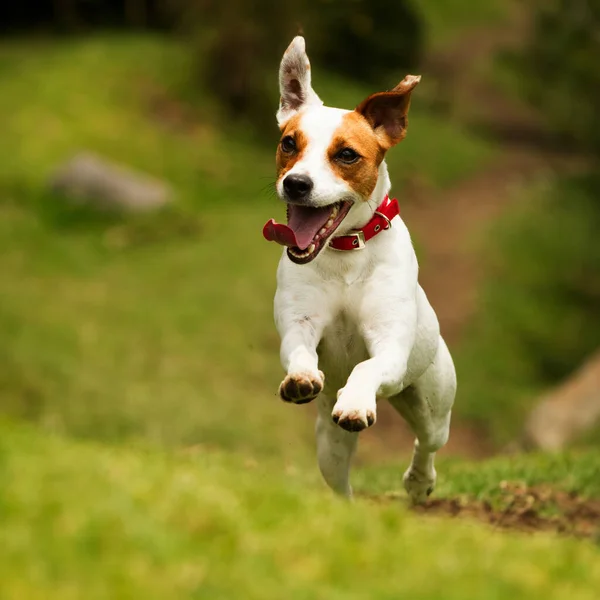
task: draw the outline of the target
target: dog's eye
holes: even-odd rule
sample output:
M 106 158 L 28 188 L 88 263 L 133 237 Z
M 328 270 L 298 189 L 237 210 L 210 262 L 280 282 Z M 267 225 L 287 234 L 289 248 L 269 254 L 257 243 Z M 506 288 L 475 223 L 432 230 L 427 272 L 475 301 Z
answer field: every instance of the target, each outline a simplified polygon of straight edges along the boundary
M 286 153 L 290 153 L 296 150 L 296 144 L 294 140 L 291 136 L 285 136 L 281 141 L 281 145 L 282 151 Z
M 336 157 L 338 160 L 347 164 L 351 164 L 357 161 L 360 157 L 357 152 L 350 148 L 345 148 L 337 153 Z

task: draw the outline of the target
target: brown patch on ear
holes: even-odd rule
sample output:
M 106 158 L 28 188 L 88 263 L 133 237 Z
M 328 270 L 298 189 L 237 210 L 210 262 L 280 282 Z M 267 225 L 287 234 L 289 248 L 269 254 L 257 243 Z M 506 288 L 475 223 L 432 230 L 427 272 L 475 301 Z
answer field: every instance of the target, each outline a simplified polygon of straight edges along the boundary
M 405 137 L 408 123 L 407 116 L 410 104 L 411 92 L 421 80 L 420 76 L 407 75 L 401 82 L 390 91 L 375 93 L 368 97 L 356 108 L 356 112 L 363 115 L 375 133 L 382 147 L 386 150 L 398 143 Z
M 285 85 L 285 89 L 287 94 L 282 100 L 282 106 L 287 109 L 298 110 L 305 101 L 305 99 L 301 84 L 298 79 L 292 78 Z
M 284 153 L 279 143 L 276 155 L 277 180 L 284 176 L 301 158 L 303 153 L 306 148 L 308 141 L 306 137 L 299 127 L 301 115 L 297 114 L 284 123 L 280 128 L 282 132 L 281 140 L 287 136 L 293 137 L 296 144 L 296 150 L 291 153 Z
M 385 154 L 385 150 L 380 143 L 377 136 L 369 124 L 362 115 L 356 112 L 350 112 L 344 116 L 340 127 L 335 131 L 327 153 L 331 166 L 336 175 L 348 183 L 348 185 L 366 201 L 372 193 L 377 183 L 379 174 L 378 170 Z M 337 154 L 345 148 L 351 148 L 361 156 L 355 163 L 348 164 L 336 159 Z

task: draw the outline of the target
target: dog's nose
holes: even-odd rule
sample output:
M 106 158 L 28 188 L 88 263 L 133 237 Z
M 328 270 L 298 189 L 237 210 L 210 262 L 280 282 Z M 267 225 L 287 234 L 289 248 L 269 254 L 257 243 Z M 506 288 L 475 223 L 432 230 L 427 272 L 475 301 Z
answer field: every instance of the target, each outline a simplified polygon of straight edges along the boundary
M 310 193 L 313 188 L 313 182 L 309 176 L 300 174 L 289 174 L 283 181 L 283 189 L 290 200 L 298 201 L 306 198 Z

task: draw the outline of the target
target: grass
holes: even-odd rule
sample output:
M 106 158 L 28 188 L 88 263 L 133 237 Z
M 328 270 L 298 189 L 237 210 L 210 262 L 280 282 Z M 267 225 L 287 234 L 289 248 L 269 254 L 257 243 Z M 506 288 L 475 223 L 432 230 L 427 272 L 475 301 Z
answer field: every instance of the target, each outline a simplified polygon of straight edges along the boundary
M 501 444 L 520 436 L 524 417 L 547 388 L 562 381 L 575 371 L 596 348 L 600 336 L 598 270 L 600 263 L 596 232 L 600 221 L 596 202 L 600 181 L 596 174 L 558 179 L 544 179 L 525 192 L 519 202 L 520 207 L 493 225 L 487 236 L 492 241 L 487 244 L 488 276 L 480 295 L 479 313 L 472 325 L 472 332 L 456 356 L 461 388 L 460 413 L 481 423 Z
M 238 457 L 204 450 L 183 454 L 70 441 L 5 422 L 0 425 L 0 577 L 3 598 L 194 598 L 263 600 L 285 598 L 304 600 L 326 598 L 383 600 L 395 598 L 477 600 L 506 598 L 593 599 L 600 584 L 600 549 L 592 544 L 540 534 L 532 537 L 496 532 L 474 523 L 423 518 L 407 511 L 401 503 L 376 506 L 362 500 L 350 505 L 334 498 L 303 472 L 277 473 L 268 463 L 248 464 Z M 460 488 L 478 490 L 497 475 L 522 475 L 551 465 L 527 460 L 529 467 L 495 463 L 489 467 L 459 467 L 454 473 Z M 590 468 L 598 468 L 597 458 L 587 457 L 580 465 L 574 457 L 568 465 L 557 459 L 556 479 L 567 478 L 575 485 L 598 493 L 598 482 L 591 483 Z
M 262 223 L 283 211 L 262 189 L 273 174 L 272 152 L 254 143 L 247 132 L 220 126 L 210 101 L 202 96 L 190 107 L 177 100 L 188 82 L 185 49 L 159 37 L 101 37 L 75 41 L 3 42 L 0 46 L 0 124 L 6 153 L 0 169 L 0 410 L 5 416 L 0 422 L 0 598 L 69 598 L 352 599 L 384 600 L 401 597 L 453 600 L 519 598 L 593 599 L 600 583 L 599 548 L 590 543 L 541 535 L 499 534 L 477 523 L 424 519 L 396 504 L 342 503 L 325 491 L 314 466 L 311 424 L 304 410 L 283 405 L 274 395 L 281 376 L 271 307 L 278 250 L 260 239 Z M 144 217 L 108 216 L 70 207 L 46 192 L 45 183 L 53 167 L 83 147 L 167 179 L 176 189 L 177 203 L 171 210 Z M 409 138 L 390 158 L 394 182 L 416 176 L 437 186 L 449 185 L 478 169 L 490 156 L 489 147 L 453 124 L 442 122 L 419 110 L 415 100 Z M 439 494 L 493 498 L 499 478 L 544 481 L 587 495 L 599 495 L 596 457 L 584 454 L 553 458 L 535 457 L 478 464 L 440 462 Z M 357 489 L 384 492 L 398 489 L 404 465 L 385 465 L 356 473 Z M 369 91 L 322 76 L 322 96 L 331 103 L 351 107 Z
M 466 0 L 431 0 L 423 2 L 413 0 L 415 8 L 426 26 L 428 40 L 436 48 L 442 47 L 459 39 L 464 32 L 477 27 L 494 27 L 505 20 L 512 3 L 505 0 L 492 0 L 475 4 Z
M 10 44 L 0 50 L 6 66 L 18 59 L 20 68 L 2 71 L 1 119 L 6 147 L 14 149 L 0 168 L 1 318 L 3 372 L 0 376 L 0 404 L 5 412 L 34 420 L 53 430 L 101 439 L 148 438 L 160 444 L 214 443 L 259 453 L 294 447 L 298 440 L 291 434 L 256 435 L 258 425 L 269 428 L 279 421 L 291 425 L 298 417 L 282 408 L 274 395 L 280 374 L 271 310 L 278 251 L 261 240 L 261 226 L 276 208 L 261 191 L 272 170 L 272 156 L 244 140 L 222 134 L 208 122 L 190 132 L 173 129 L 153 116 L 145 87 L 176 85 L 178 68 L 166 69 L 173 61 L 183 69 L 182 50 L 158 39 L 102 38 L 65 43 Z M 43 185 L 53 166 L 84 147 L 169 180 L 177 190 L 177 208 L 151 217 L 110 219 L 65 208 L 61 199 L 49 197 Z
M 600 498 L 600 482 L 597 475 L 600 464 L 600 458 L 595 450 L 582 451 L 563 454 L 539 454 L 503 456 L 481 462 L 472 462 L 455 459 L 438 459 L 439 480 L 435 493 L 435 497 L 450 498 L 467 495 L 475 499 L 493 503 L 500 495 L 499 483 L 503 481 L 514 481 L 526 482 L 527 486 L 549 485 L 558 490 L 574 493 L 585 498 Z M 396 463 L 368 467 L 358 471 L 356 477 L 357 490 L 373 493 L 383 493 L 400 487 L 400 477 L 403 472 Z
M 246 131 L 220 126 L 209 99 L 196 95 L 193 107 L 177 100 L 189 82 L 185 48 L 160 37 L 101 36 L 84 39 L 13 41 L 0 44 L 0 119 L 4 148 L 10 148 L 0 166 L 0 333 L 1 338 L 0 409 L 7 414 L 37 422 L 49 430 L 104 440 L 144 439 L 160 445 L 188 445 L 200 442 L 262 456 L 274 453 L 299 457 L 312 452 L 312 423 L 298 417 L 299 411 L 281 404 L 274 395 L 281 377 L 277 339 L 272 320 L 272 301 L 279 250 L 261 239 L 262 224 L 270 217 L 282 216 L 282 207 L 264 191 L 273 177 L 273 150 L 254 144 Z M 178 200 L 173 210 L 147 217 L 108 217 L 65 206 L 62 199 L 49 196 L 44 185 L 53 167 L 85 148 L 170 181 Z M 410 135 L 391 158 L 395 181 L 404 181 L 410 174 L 442 186 L 469 174 L 486 160 L 489 148 L 454 125 L 438 121 L 419 110 L 416 100 Z M 369 92 L 321 75 L 324 99 L 350 107 Z

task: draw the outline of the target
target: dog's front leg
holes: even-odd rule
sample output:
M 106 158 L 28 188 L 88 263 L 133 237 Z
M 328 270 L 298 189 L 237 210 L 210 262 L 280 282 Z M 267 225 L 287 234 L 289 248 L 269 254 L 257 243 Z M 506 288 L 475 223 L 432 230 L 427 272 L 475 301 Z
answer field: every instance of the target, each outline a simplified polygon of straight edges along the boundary
M 322 391 L 325 377 L 318 367 L 317 346 L 321 338 L 325 325 L 328 321 L 330 312 L 326 295 L 317 287 L 311 288 L 311 293 L 306 292 L 307 286 L 299 293 L 297 288 L 287 285 L 285 278 L 275 295 L 275 322 L 281 338 L 280 356 L 282 365 L 287 374 L 280 386 L 279 393 L 284 401 L 300 404 L 310 402 Z
M 352 371 L 344 387 L 338 391 L 337 400 L 332 412 L 332 418 L 339 426 L 349 431 L 359 431 L 372 425 L 376 419 L 376 397 L 384 397 L 388 398 L 397 394 L 403 389 L 409 356 L 414 343 L 416 333 L 417 309 L 415 300 L 395 299 L 396 303 L 378 311 L 377 307 L 367 307 L 361 318 L 363 324 L 361 330 L 371 358 L 356 365 Z
M 324 383 L 324 375 L 318 368 L 318 359 L 316 349 L 318 342 L 317 334 L 312 323 L 307 319 L 299 319 L 289 327 L 282 336 L 281 351 L 281 362 L 287 373 L 279 388 L 280 397 L 285 401 L 300 404 L 310 402 L 322 391 Z

